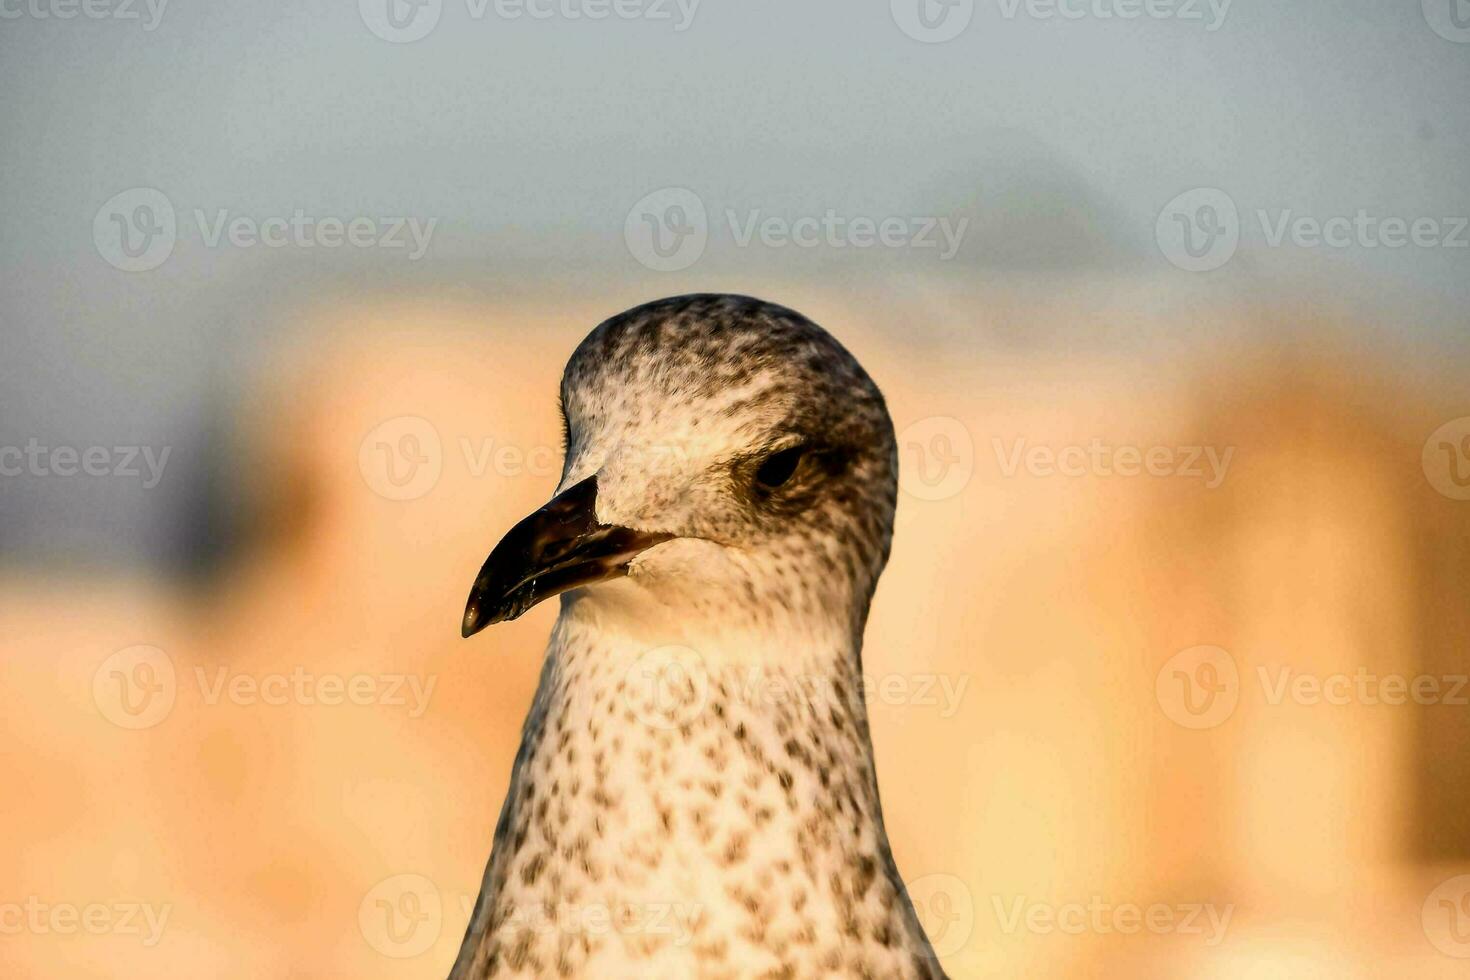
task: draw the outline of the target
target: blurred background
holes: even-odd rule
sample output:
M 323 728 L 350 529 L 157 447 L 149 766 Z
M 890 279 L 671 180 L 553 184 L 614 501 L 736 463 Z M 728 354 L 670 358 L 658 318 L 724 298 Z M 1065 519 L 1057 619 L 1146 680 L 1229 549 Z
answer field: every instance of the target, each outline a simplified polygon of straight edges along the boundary
M 0 970 L 5 977 L 443 977 L 468 921 L 555 603 L 464 643 L 457 628 L 471 578 L 505 528 L 550 496 L 561 464 L 555 390 L 564 358 L 598 321 L 646 299 L 692 291 L 743 291 L 801 309 L 847 343 L 883 387 L 900 433 L 903 475 L 896 544 L 869 623 L 865 668 L 888 830 L 926 927 L 953 977 L 1440 978 L 1470 973 L 1470 168 L 1470 3 L 1361 0 L 1311 7 L 1219 0 L 824 0 L 797 5 L 753 0 L 376 0 L 255 4 L 5 0 L 0 10 L 0 579 L 0 762 L 10 787 L 0 824 Z

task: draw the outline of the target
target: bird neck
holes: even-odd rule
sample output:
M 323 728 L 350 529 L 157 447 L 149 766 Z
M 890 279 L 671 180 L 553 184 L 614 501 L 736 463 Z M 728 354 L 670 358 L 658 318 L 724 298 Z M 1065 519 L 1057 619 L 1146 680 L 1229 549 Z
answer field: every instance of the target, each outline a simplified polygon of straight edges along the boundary
M 743 964 L 768 963 L 774 971 L 796 954 L 834 967 L 859 957 L 882 976 L 922 976 L 932 957 L 893 863 L 881 816 L 856 650 L 852 643 L 777 651 L 771 643 L 728 635 L 713 639 L 662 629 L 633 630 L 593 603 L 566 602 L 553 635 L 496 834 L 492 858 L 461 959 L 465 977 L 493 962 L 570 968 L 573 976 L 640 963 L 639 976 L 695 976 L 689 967 L 715 954 Z M 606 921 L 615 922 L 604 935 L 589 935 L 591 920 Z
M 725 628 L 718 633 L 647 619 L 632 623 L 591 602 L 567 602 L 554 632 L 533 712 L 542 716 L 534 732 L 529 720 L 525 738 L 554 781 L 564 772 L 563 788 L 580 785 L 595 807 L 608 804 L 597 823 L 605 840 L 633 841 L 653 830 L 662 838 L 740 849 L 740 839 L 760 836 L 795 841 L 818 825 L 855 824 L 882 835 L 871 744 L 856 643 L 840 624 L 785 625 L 781 630 Z M 691 847 L 685 859 L 696 864 L 724 856 L 724 851 Z M 671 810 L 686 809 L 686 826 L 674 828 Z

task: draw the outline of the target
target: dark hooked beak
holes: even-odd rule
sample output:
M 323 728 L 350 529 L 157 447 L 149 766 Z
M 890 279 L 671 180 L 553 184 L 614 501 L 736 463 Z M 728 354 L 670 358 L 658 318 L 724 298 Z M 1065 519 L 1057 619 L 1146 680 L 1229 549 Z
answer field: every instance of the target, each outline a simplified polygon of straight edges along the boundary
M 577 483 L 513 527 L 488 556 L 473 586 L 463 618 L 462 635 L 467 638 L 491 624 L 515 619 L 542 600 L 569 590 L 626 574 L 629 560 L 648 548 L 673 536 L 665 533 L 640 531 L 598 523 L 595 516 L 596 486 L 595 475 Z

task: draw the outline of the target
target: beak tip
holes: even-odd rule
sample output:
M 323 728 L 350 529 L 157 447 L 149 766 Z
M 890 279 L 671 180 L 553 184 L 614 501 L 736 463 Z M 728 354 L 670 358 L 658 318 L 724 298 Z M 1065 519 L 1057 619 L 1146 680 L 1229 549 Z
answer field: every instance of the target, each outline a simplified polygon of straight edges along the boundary
M 478 606 L 472 602 L 466 609 L 462 622 L 461 634 L 463 638 L 468 639 L 489 624 L 480 618 Z

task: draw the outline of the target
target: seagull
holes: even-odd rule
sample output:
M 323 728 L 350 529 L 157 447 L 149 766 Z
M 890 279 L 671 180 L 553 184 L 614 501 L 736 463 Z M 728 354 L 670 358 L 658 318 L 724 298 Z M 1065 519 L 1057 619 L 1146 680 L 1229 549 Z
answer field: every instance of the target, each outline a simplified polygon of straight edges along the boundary
M 744 980 L 748 978 L 945 978 L 895 865 L 883 821 L 862 687 L 861 647 L 870 601 L 890 550 L 897 490 L 896 440 L 883 396 L 856 359 L 821 327 L 790 309 L 750 297 L 706 293 L 664 299 L 631 309 L 598 325 L 571 355 L 560 386 L 565 456 L 561 480 L 551 501 L 512 528 L 489 555 L 473 585 L 461 627 L 466 638 L 559 594 L 560 604 L 477 900 L 450 979 L 582 977 L 600 980 Z

